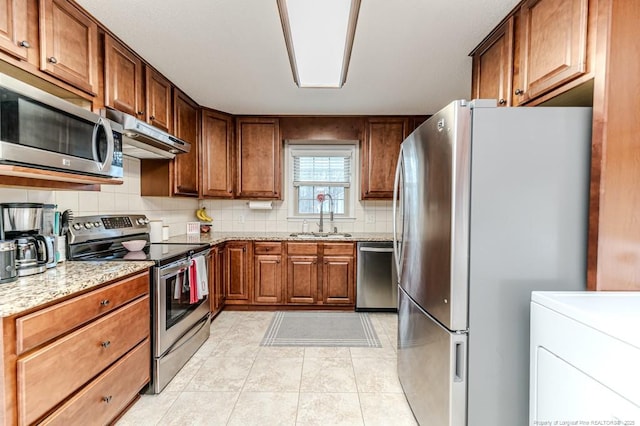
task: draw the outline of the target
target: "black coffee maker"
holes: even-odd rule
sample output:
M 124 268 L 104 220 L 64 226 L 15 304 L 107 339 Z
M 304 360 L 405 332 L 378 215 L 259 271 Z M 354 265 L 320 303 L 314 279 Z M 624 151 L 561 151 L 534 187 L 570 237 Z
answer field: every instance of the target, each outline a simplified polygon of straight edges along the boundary
M 40 235 L 40 230 L 42 222 L 43 203 L 1 203 L 0 208 L 0 240 L 15 241 L 15 266 L 18 276 L 25 276 L 40 273 L 46 270 L 49 253 L 53 253 L 53 249 L 48 247 L 47 241 L 44 236 Z

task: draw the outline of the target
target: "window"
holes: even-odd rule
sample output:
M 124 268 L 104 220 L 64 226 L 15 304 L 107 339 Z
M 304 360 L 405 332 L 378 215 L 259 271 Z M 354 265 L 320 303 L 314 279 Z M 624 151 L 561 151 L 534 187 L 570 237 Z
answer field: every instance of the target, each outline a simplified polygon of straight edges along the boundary
M 332 207 L 335 217 L 349 217 L 353 209 L 351 197 L 352 177 L 352 165 L 354 161 L 355 145 L 335 145 L 319 146 L 289 145 L 292 189 L 293 215 L 300 217 L 319 215 L 321 205 L 324 213 L 329 213 Z M 322 193 L 330 195 L 320 204 L 319 197 Z

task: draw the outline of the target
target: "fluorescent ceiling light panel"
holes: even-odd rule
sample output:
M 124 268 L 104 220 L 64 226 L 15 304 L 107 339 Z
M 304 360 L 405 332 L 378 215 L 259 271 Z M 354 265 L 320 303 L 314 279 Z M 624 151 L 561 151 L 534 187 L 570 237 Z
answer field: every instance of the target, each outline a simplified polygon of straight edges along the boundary
M 277 0 L 295 83 L 300 87 L 316 87 L 339 88 L 345 83 L 359 8 L 361 0 Z

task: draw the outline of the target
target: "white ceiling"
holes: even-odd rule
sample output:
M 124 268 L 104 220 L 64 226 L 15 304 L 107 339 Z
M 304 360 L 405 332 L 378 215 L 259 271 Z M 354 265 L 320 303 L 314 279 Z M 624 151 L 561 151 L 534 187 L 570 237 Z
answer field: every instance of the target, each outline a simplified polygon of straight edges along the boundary
M 427 114 L 435 112 L 451 100 L 470 97 L 471 61 L 468 54 L 518 2 L 518 0 L 362 0 L 347 81 L 342 89 L 299 89 L 293 81 L 275 0 L 75 0 L 139 54 L 201 105 L 236 114 L 301 114 L 326 115 Z

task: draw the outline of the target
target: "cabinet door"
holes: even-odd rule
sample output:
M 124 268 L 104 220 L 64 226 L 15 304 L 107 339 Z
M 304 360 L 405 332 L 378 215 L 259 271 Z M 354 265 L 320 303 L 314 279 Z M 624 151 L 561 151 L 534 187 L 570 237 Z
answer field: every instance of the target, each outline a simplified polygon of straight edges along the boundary
M 173 134 L 173 119 L 172 96 L 172 87 L 171 83 L 156 71 L 148 66 L 146 68 L 146 111 L 146 121 L 152 125 Z
M 27 59 L 27 47 L 30 43 L 27 39 L 27 0 L 0 0 L 0 50 L 10 54 L 20 59 Z
M 282 280 L 283 270 L 281 261 L 282 255 L 256 255 L 254 259 L 254 295 L 253 299 L 254 303 L 279 304 L 283 302 L 283 293 Z
M 238 198 L 248 198 L 279 199 L 281 188 L 281 143 L 279 133 L 279 123 L 277 118 L 237 118 L 237 157 L 236 194 Z
M 401 143 L 409 135 L 409 120 L 405 118 L 374 118 L 367 120 L 362 149 L 361 168 L 362 172 L 361 199 L 392 199 L 395 171 Z
M 513 64 L 514 42 L 514 19 L 512 16 L 494 32 L 492 36 L 480 45 L 473 53 L 473 62 L 472 99 L 498 99 L 498 106 L 510 106 L 512 100 Z
M 329 304 L 354 304 L 354 257 L 350 256 L 325 256 L 323 259 L 322 278 L 323 298 L 324 303 Z
M 318 256 L 289 256 L 287 260 L 287 302 L 295 304 L 315 304 L 318 299 L 318 268 L 317 264 L 318 260 Z
M 97 39 L 98 35 L 97 24 L 70 3 L 64 0 L 40 0 L 40 48 L 41 52 L 40 67 L 44 71 L 79 88 L 92 94 L 96 94 L 97 82 Z
M 225 303 L 230 303 L 237 302 L 248 303 L 250 299 L 249 288 L 249 269 L 247 260 L 248 258 L 248 243 L 244 242 L 232 242 L 225 245 L 225 288 L 226 298 Z
M 233 119 L 229 115 L 203 109 L 202 116 L 202 171 L 201 195 L 205 197 L 228 198 L 233 198 L 233 155 L 232 151 L 233 131 Z
M 198 175 L 199 139 L 198 135 L 200 126 L 198 121 L 199 111 L 198 105 L 196 104 L 183 93 L 175 88 L 174 93 L 174 105 L 175 109 L 174 114 L 175 121 L 174 128 L 175 134 L 178 138 L 182 139 L 191 144 L 191 148 L 189 153 L 177 155 L 173 161 L 174 184 L 173 193 L 176 195 L 198 196 Z
M 137 117 L 144 120 L 143 64 L 141 60 L 130 50 L 108 35 L 105 35 L 105 105 L 115 109 Z
M 581 75 L 586 73 L 588 5 L 588 0 L 526 0 L 521 9 L 521 22 L 522 34 L 520 46 L 520 80 L 515 92 L 515 104 L 522 104 Z

